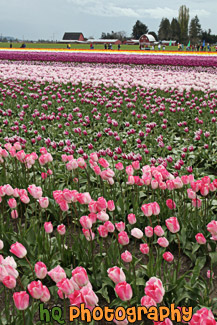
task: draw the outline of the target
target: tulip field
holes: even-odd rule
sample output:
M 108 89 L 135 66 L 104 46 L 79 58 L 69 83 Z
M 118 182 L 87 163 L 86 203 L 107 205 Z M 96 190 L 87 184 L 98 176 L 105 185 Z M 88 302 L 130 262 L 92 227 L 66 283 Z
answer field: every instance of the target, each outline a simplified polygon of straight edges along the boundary
M 112 54 L 85 52 L 31 51 L 6 49 L 0 52 L 0 324 L 22 325 L 43 324 L 156 324 L 169 325 L 173 324 L 210 325 L 217 324 L 217 95 L 217 55 L 181 54 L 144 55 L 132 53 Z M 78 308 L 82 306 L 98 317 L 84 320 L 82 313 L 77 318 L 69 312 L 73 306 Z M 114 310 L 109 319 L 96 313 L 96 308 L 106 306 Z M 170 308 L 173 303 L 176 309 L 176 314 L 154 313 L 164 307 Z M 143 316 L 135 311 L 142 306 Z M 57 308 L 58 313 L 51 312 L 53 307 Z

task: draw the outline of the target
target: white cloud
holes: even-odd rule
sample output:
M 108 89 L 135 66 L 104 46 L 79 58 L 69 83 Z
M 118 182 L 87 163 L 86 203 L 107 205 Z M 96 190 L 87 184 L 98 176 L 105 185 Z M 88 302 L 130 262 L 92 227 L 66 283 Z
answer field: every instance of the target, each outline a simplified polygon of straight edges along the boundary
M 170 19 L 178 16 L 178 10 L 167 7 L 162 7 L 150 8 L 144 9 L 144 5 L 134 2 L 133 4 L 125 3 L 121 0 L 113 2 L 108 2 L 105 0 L 67 0 L 67 2 L 74 4 L 79 12 L 97 16 L 106 17 L 128 17 L 139 18 L 146 17 L 154 19 L 161 19 L 162 17 L 166 17 Z M 200 17 L 206 17 L 210 14 L 207 10 L 201 9 L 196 10 L 192 10 L 191 15 L 192 17 L 196 15 Z
M 199 10 L 193 10 L 190 12 L 191 16 L 192 17 L 196 15 L 200 18 L 201 17 L 208 17 L 210 14 L 211 13 L 206 10 L 202 9 L 197 9 Z
M 165 18 L 169 18 L 169 19 L 177 16 L 178 14 L 177 10 L 166 7 L 162 8 L 160 7 L 156 7 L 158 8 L 144 9 L 139 10 L 141 14 L 146 16 L 150 16 L 150 18 L 156 19 L 160 19 L 164 17 Z

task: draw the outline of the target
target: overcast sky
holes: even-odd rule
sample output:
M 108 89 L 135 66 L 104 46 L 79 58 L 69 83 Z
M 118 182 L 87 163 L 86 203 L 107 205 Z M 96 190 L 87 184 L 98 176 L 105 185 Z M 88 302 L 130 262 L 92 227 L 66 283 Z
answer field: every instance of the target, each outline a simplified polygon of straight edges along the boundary
M 60 40 L 65 32 L 83 32 L 84 36 L 88 38 L 92 36 L 96 38 L 100 37 L 102 32 L 121 31 L 125 31 L 129 37 L 132 31 L 132 27 L 135 23 L 137 19 L 148 25 L 149 30 L 157 32 L 162 17 L 166 17 L 170 19 L 178 16 L 178 10 L 181 5 L 185 4 L 190 10 L 190 19 L 197 14 L 203 29 L 211 28 L 212 32 L 217 34 L 217 0 L 192 0 L 188 1 L 182 0 L 154 0 L 150 1 L 144 0 L 115 0 L 111 1 L 107 0 L 0 0 L 0 35 L 7 36 L 13 36 L 22 39 L 31 39 L 35 40 L 42 39 L 51 39 Z

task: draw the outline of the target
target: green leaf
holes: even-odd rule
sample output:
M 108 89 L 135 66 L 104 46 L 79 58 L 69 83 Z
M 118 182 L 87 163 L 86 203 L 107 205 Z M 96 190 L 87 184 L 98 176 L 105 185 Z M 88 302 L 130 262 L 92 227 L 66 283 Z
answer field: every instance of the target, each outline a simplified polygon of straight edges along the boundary
M 200 274 L 200 272 L 204 266 L 206 261 L 206 257 L 201 257 L 197 258 L 194 269 L 192 271 L 192 277 L 190 283 L 191 281 L 191 285 L 194 285 Z
M 217 252 L 210 252 L 209 255 L 211 259 L 213 266 L 217 264 Z

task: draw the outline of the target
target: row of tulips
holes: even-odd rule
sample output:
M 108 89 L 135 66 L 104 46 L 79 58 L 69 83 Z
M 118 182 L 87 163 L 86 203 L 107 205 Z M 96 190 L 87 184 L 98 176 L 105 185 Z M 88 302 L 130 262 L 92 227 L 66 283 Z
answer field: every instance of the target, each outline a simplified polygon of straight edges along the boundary
M 126 54 L 107 52 L 107 53 L 77 52 L 65 52 L 51 51 L 47 52 L 41 51 L 20 51 L 0 50 L 0 59 L 15 60 L 43 61 L 68 62 L 80 62 L 97 63 L 134 64 L 162 65 L 183 66 L 203 66 L 208 67 L 217 66 L 217 57 L 213 55 L 211 56 L 192 56 L 188 55 L 184 56 L 171 54 L 163 55 L 156 55 L 156 53 L 152 55 L 148 55 L 144 52 L 142 56 L 141 53 L 133 53 Z

